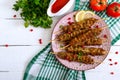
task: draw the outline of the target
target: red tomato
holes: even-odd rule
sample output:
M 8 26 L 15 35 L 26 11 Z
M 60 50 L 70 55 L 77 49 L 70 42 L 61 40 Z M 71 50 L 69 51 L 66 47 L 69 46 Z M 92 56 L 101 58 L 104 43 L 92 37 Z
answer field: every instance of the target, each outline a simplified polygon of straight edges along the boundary
M 115 2 L 111 4 L 108 6 L 108 7 L 106 12 L 108 16 L 115 17 L 115 18 L 120 16 L 120 3 Z
M 102 11 L 106 9 L 107 5 L 107 0 L 90 0 L 90 6 L 93 10 L 98 11 Z

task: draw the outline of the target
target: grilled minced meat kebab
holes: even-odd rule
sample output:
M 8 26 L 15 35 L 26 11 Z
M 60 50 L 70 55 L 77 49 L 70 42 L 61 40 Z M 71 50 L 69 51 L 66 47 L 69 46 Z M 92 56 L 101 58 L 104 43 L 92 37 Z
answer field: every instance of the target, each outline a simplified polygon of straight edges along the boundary
M 83 56 L 76 54 L 65 52 L 58 52 L 57 55 L 59 58 L 71 61 L 79 62 L 87 64 L 93 64 L 94 62 L 94 61 L 91 57 L 86 55 L 84 56 Z
M 74 45 L 75 43 L 79 43 L 82 42 L 80 43 L 85 42 L 87 41 L 87 39 L 91 38 L 95 38 L 97 36 L 101 33 L 103 29 L 101 28 L 96 28 L 92 29 L 82 35 L 79 35 L 71 40 L 69 43 L 70 45 Z
M 82 21 L 78 22 L 74 22 L 73 24 L 65 26 L 62 27 L 60 31 L 64 32 L 68 32 L 66 33 L 70 32 L 81 29 L 87 29 L 91 28 L 91 27 L 94 23 L 98 21 L 98 19 L 92 18 L 88 18 L 90 19 L 86 19 Z
M 100 45 L 105 41 L 103 39 L 99 38 L 95 38 L 97 37 L 93 38 L 90 38 L 89 40 L 89 38 L 84 41 L 80 42 L 74 43 L 74 46 L 83 46 L 86 45 L 84 46 L 96 45 Z
M 87 48 L 89 47 L 85 47 L 83 48 L 79 46 L 76 46 L 72 47 L 74 46 L 70 46 L 66 48 L 67 53 L 68 52 L 77 53 L 77 55 L 80 51 L 82 55 L 90 55 L 94 56 L 99 55 L 104 55 L 108 52 L 107 51 L 101 48 L 97 48 L 91 47 Z
M 57 40 L 61 42 L 70 40 L 75 37 L 82 34 L 86 33 L 86 32 L 90 30 L 88 29 L 82 30 L 80 29 L 75 31 L 74 31 L 70 33 L 67 33 L 61 34 L 57 36 Z

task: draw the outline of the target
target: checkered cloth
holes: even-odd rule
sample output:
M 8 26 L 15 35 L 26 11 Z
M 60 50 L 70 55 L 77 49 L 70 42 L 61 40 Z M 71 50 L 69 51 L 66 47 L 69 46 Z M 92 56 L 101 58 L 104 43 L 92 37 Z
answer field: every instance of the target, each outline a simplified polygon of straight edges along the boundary
M 42 50 L 31 60 L 26 68 L 24 75 L 23 80 L 86 80 L 85 73 L 85 71 L 78 71 L 69 69 L 65 67 L 58 62 L 53 54 L 50 54 L 51 49 L 51 45 L 50 43 Z M 119 35 L 120 29 L 120 18 L 116 18 L 116 19 L 109 17 L 105 14 L 105 11 L 101 11 L 103 12 L 94 12 L 98 15 L 103 18 L 108 18 L 104 21 L 108 24 L 111 34 L 112 40 L 111 45 L 114 45 L 116 41 L 117 42 L 120 38 L 120 33 Z M 89 4 L 87 0 L 76 0 L 75 6 L 74 10 L 90 10 L 89 8 Z M 112 3 L 111 2 L 115 1 L 119 2 L 119 0 L 109 0 L 108 3 Z

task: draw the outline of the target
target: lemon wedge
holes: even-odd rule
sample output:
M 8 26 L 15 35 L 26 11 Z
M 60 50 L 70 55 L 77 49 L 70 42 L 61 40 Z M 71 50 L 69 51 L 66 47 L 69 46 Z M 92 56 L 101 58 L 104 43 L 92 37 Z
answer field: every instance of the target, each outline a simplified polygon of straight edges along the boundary
M 95 14 L 91 11 L 85 11 L 83 18 L 84 19 L 92 18 Z
M 91 11 L 80 11 L 76 13 L 75 17 L 75 21 L 78 22 L 82 21 L 82 20 L 90 18 L 94 16 L 95 14 Z
M 75 21 L 78 22 L 82 20 L 83 20 L 85 12 L 86 11 L 78 11 L 75 16 Z

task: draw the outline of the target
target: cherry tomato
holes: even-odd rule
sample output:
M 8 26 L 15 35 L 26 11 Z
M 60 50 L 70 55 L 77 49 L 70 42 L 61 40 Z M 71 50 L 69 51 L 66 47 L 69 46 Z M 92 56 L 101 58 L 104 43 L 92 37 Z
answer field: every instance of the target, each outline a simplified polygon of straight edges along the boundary
M 106 12 L 108 16 L 110 16 L 116 18 L 120 16 L 120 3 L 114 2 L 113 3 L 109 5 Z
M 98 11 L 102 11 L 106 9 L 107 5 L 107 0 L 90 0 L 90 6 L 93 10 Z

